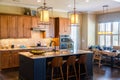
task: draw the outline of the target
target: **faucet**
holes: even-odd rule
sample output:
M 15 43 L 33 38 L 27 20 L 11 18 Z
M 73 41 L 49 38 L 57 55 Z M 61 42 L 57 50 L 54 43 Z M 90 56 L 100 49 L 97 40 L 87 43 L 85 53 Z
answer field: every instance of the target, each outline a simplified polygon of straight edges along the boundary
M 52 51 L 56 52 L 56 42 L 51 40 L 50 44 L 48 45 L 51 46 L 52 46 L 52 43 L 54 43 L 54 49 Z

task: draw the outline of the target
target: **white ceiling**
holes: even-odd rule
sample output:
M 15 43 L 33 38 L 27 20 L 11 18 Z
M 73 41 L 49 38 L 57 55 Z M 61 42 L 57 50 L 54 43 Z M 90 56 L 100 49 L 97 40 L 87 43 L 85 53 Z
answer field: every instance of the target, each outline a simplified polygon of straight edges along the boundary
M 76 9 L 82 12 L 95 12 L 102 11 L 103 9 L 103 7 L 101 6 L 106 5 L 110 6 L 108 8 L 108 9 L 114 11 L 119 10 L 120 12 L 120 2 L 116 2 L 113 0 L 89 0 L 89 2 L 86 2 L 86 0 L 76 0 Z M 37 2 L 37 0 L 0 0 L 0 4 L 7 5 L 18 6 L 25 7 L 36 8 L 43 5 L 43 0 L 39 0 L 42 2 Z M 64 11 L 72 11 L 73 9 L 73 4 L 74 0 L 46 0 L 47 6 L 52 7 L 53 7 L 53 10 Z

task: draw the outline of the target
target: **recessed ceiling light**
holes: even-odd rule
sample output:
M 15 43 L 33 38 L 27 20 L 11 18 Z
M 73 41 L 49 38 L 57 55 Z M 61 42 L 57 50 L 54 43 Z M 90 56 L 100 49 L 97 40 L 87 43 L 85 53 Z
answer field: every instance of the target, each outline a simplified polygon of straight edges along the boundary
M 71 5 L 68 5 L 68 7 L 71 7 Z
M 86 2 L 89 2 L 89 0 L 86 0 Z
M 41 0 L 37 0 L 37 2 L 41 2 Z
M 115 0 L 113 1 L 120 2 L 120 0 Z

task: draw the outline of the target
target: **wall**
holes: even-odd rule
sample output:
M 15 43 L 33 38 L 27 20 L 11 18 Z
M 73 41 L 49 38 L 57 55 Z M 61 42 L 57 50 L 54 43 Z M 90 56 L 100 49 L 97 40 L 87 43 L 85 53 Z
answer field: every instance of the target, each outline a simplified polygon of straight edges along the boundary
M 95 45 L 95 31 L 96 27 L 95 29 L 96 23 L 96 18 L 95 14 L 89 13 L 83 13 L 82 17 L 83 15 L 82 24 L 81 32 L 82 36 L 81 34 L 82 39 L 81 44 L 81 49 L 85 49 L 90 45 Z
M 88 14 L 88 45 L 87 43 L 88 46 L 93 45 L 95 45 L 95 41 L 96 43 L 95 39 L 95 35 L 96 27 L 95 28 L 96 24 L 95 20 L 96 22 L 96 18 L 95 14 Z
M 30 46 L 35 46 L 38 41 L 42 42 L 42 45 L 47 45 L 48 46 L 50 42 L 51 38 L 49 38 L 43 39 L 41 36 L 40 32 L 37 32 L 31 31 L 31 38 L 27 38 L 26 40 L 26 38 L 22 39 L 1 39 L 0 42 L 0 46 L 9 46 L 13 44 L 17 47 L 21 45 Z M 9 6 L 1 5 L 0 6 L 0 13 L 10 14 L 14 14 L 23 15 L 24 13 L 24 8 L 20 7 Z M 53 13 L 54 16 L 52 17 L 67 17 L 67 13 L 63 12 L 59 12 L 55 11 Z M 55 39 L 51 39 L 57 42 L 59 42 L 59 39 L 53 38 Z M 34 10 L 36 9 L 32 9 L 30 10 Z M 59 43 L 56 44 L 59 45 Z
M 87 30 L 88 26 L 88 15 L 89 14 L 85 13 L 83 15 L 82 13 L 83 19 L 82 20 L 81 33 L 81 49 L 83 49 L 87 47 L 87 42 L 88 44 L 87 38 L 87 34 L 88 34 Z
M 11 6 L 0 5 L 0 13 L 4 13 L 13 14 L 21 14 L 19 15 L 24 14 L 24 8 L 19 7 L 15 7 Z

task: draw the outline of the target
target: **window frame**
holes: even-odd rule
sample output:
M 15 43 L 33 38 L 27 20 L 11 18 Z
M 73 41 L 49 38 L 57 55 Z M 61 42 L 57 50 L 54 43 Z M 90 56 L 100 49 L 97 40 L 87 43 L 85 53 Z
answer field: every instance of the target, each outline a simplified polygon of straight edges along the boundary
M 102 46 L 107 46 L 106 41 L 106 36 L 109 35 L 110 35 L 111 39 L 110 37 L 110 46 L 114 46 L 113 43 L 113 36 L 118 35 L 118 45 L 120 45 L 120 22 L 118 22 L 118 34 L 112 34 L 114 33 L 110 34 L 107 34 L 107 29 L 106 31 L 107 23 L 111 23 L 111 32 L 113 32 L 113 26 L 114 28 L 113 23 L 115 22 L 106 22 L 104 23 L 98 23 L 98 29 L 97 33 L 98 39 L 98 44 Z M 102 31 L 105 31 L 106 34 L 98 34 L 98 32 L 103 32 L 101 31 L 100 30 L 100 24 L 103 24 L 105 28 L 103 29 L 106 29 Z M 104 37 L 104 45 L 101 45 L 100 42 L 100 35 L 103 35 Z

